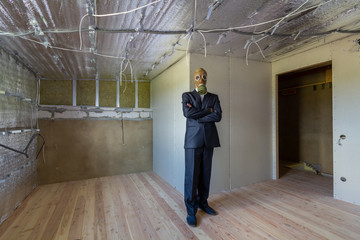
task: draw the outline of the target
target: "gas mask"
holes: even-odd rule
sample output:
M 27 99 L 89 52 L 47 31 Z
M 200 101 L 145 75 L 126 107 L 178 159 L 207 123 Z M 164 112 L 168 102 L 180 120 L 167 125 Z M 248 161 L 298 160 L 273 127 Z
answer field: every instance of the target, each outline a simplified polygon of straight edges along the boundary
M 199 94 L 201 95 L 205 95 L 207 92 L 206 84 L 207 80 L 207 72 L 202 68 L 197 68 L 194 74 L 194 80 L 195 86 L 198 91 Z

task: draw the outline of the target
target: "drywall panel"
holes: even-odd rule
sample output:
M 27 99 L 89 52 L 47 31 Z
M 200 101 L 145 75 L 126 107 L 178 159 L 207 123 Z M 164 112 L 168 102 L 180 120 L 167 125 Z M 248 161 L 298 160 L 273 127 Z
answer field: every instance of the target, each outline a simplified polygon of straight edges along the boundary
M 359 176 L 360 166 L 360 162 L 354 158 L 359 156 L 360 133 L 358 121 L 360 114 L 359 109 L 355 103 L 359 102 L 359 78 L 360 74 L 358 45 L 357 41 L 360 37 L 360 35 L 356 35 L 293 56 L 288 58 L 283 59 L 272 64 L 273 103 L 273 135 L 274 143 L 273 147 L 274 153 L 277 153 L 276 130 L 276 75 L 282 73 L 328 61 L 332 61 L 333 79 L 333 135 L 334 187 L 334 195 L 336 198 L 355 203 L 360 203 L 359 191 L 356 191 L 360 182 Z M 347 140 L 341 145 L 337 144 L 341 134 L 347 135 Z M 274 154 L 273 165 L 273 177 L 276 178 L 276 164 L 277 154 Z M 344 177 L 348 180 L 344 182 L 339 179 Z
M 334 169 L 334 197 L 346 201 L 360 205 L 360 193 L 359 189 L 360 181 L 360 163 L 359 159 L 360 153 L 360 126 L 359 122 L 360 116 L 360 109 L 359 105 L 360 101 L 360 60 L 359 45 L 355 40 L 360 39 L 360 35 L 359 35 L 336 42 L 331 45 L 332 50 L 333 70 L 333 82 L 334 86 L 333 93 L 333 117 Z M 344 140 L 340 140 L 341 135 L 347 136 Z
M 151 89 L 153 116 L 153 168 L 156 173 L 166 181 L 181 192 L 183 192 L 184 184 L 184 168 L 185 164 L 184 157 L 184 139 L 186 122 L 182 112 L 182 93 L 190 90 L 189 73 L 189 68 L 185 57 L 151 81 Z
M 78 80 L 77 83 L 77 105 L 80 106 L 82 105 L 87 106 L 95 106 L 96 86 L 96 81 L 86 80 Z
M 40 104 L 45 105 L 72 105 L 73 101 L 73 92 L 72 88 L 73 86 L 72 81 L 66 80 L 41 80 L 40 83 Z
M 231 59 L 230 72 L 230 163 L 231 187 L 235 188 L 271 178 L 272 149 L 271 114 L 271 64 L 265 63 L 250 61 L 248 67 L 243 59 Z
M 99 103 L 100 107 L 116 107 L 116 81 L 99 81 Z
M 46 120 L 42 119 L 39 121 L 41 130 L 46 140 L 45 159 L 39 157 L 38 168 L 39 178 L 40 184 L 44 184 L 113 175 L 147 171 L 152 171 L 152 120 L 146 120 L 139 121 L 125 120 L 71 120 L 67 119 L 61 120 Z
M 184 171 L 184 139 L 186 119 L 183 115 L 181 105 L 181 94 L 186 91 L 194 90 L 193 73 L 200 66 L 208 72 L 208 81 L 207 86 L 209 91 L 218 95 L 222 106 L 223 114 L 221 122 L 216 123 L 220 139 L 221 147 L 215 148 L 212 168 L 211 193 L 228 189 L 271 178 L 271 108 L 271 64 L 251 62 L 252 66 L 247 68 L 244 61 L 227 57 L 211 56 L 205 56 L 197 54 L 190 54 L 190 69 L 187 65 L 185 58 L 163 73 L 152 81 L 152 103 L 154 127 L 154 171 L 173 186 L 183 191 Z
M 226 190 L 230 188 L 230 144 L 230 84 L 229 79 L 230 75 L 229 68 L 229 57 L 210 56 L 204 57 L 204 55 L 196 54 L 190 54 L 190 76 L 191 90 L 193 90 L 195 86 L 193 78 L 193 74 L 197 68 L 204 68 L 207 72 L 208 76 L 207 87 L 208 91 L 218 95 L 222 109 L 222 120 L 218 123 L 216 123 L 219 135 L 221 147 L 214 149 L 210 190 L 212 193 Z

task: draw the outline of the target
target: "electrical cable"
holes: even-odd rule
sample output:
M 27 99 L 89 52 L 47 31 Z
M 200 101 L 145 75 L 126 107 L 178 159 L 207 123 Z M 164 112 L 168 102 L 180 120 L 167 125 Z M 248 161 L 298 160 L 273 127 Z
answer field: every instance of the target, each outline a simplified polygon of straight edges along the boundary
M 188 53 L 190 42 L 193 32 L 191 32 L 189 36 L 188 43 L 187 41 L 186 55 L 186 60 L 188 67 L 190 64 L 190 63 L 188 59 Z
M 124 76 L 125 80 L 125 87 L 123 91 L 123 95 L 127 89 L 127 78 L 125 74 L 123 73 L 121 74 Z
M 256 40 L 253 38 L 252 40 L 248 40 L 244 48 L 245 50 L 246 48 L 246 64 L 248 67 L 248 61 L 249 49 L 250 47 L 253 43 L 256 44 L 259 49 L 261 54 L 264 59 L 266 59 L 265 54 L 264 56 L 263 52 L 258 43 L 259 42 L 264 39 L 268 37 L 270 35 L 265 35 L 265 36 L 257 40 Z
M 45 138 L 39 133 L 37 133 L 42 139 L 43 140 L 42 145 L 40 148 L 40 149 L 37 154 L 36 156 L 36 160 L 37 159 L 42 149 L 43 149 L 43 159 L 45 164 Z
M 9 150 L 22 154 L 24 154 L 28 159 L 28 157 L 27 153 L 25 153 L 22 151 L 17 150 L 2 144 L 0 144 L 0 147 L 2 147 Z
M 81 51 L 82 47 L 82 38 L 81 31 L 82 33 L 81 28 L 82 22 L 86 16 L 89 16 L 89 14 L 85 14 L 81 19 L 79 25 L 79 33 L 80 47 L 79 48 Z
M 37 158 L 40 153 L 42 149 L 45 144 L 45 139 L 40 133 L 36 133 L 34 134 L 33 134 L 28 143 L 24 149 L 23 151 L 18 150 L 2 144 L 0 144 L 0 146 L 4 148 L 12 151 L 15 152 L 22 154 L 26 156 L 26 158 L 29 158 L 28 151 L 28 149 L 32 142 L 35 138 L 35 137 L 40 136 L 42 138 L 43 142 L 43 143 L 38 153 L 37 154 L 35 159 L 37 159 Z
M 45 45 L 44 43 L 40 42 L 37 41 L 32 39 L 21 37 L 19 37 L 25 40 L 29 41 L 42 45 L 47 48 L 47 47 L 60 50 L 75 52 L 84 53 L 90 53 L 90 51 L 82 51 L 74 49 L 63 48 L 50 45 Z
M 107 14 L 99 14 L 93 15 L 91 16 L 98 17 L 102 17 L 115 16 L 119 15 L 126 14 L 136 11 L 140 9 L 145 8 L 149 6 L 157 3 L 163 0 L 158 0 L 153 2 L 152 2 L 148 4 L 144 5 L 134 9 L 122 12 Z
M 43 163 L 46 164 L 45 153 L 45 143 L 43 146 L 43 152 L 42 150 L 43 154 L 42 153 L 43 156 Z
M 220 29 L 207 29 L 199 30 L 206 33 L 207 32 L 221 32 L 238 29 L 249 28 L 263 25 L 281 20 L 284 17 L 280 17 L 282 18 L 279 18 L 263 22 L 255 24 L 246 25 L 244 26 L 232 27 Z M 333 1 L 335 0 L 330 0 L 323 3 L 307 8 L 292 15 L 291 16 L 297 15 L 312 9 L 318 7 Z
M 140 7 L 127 11 L 115 13 L 107 14 L 94 14 L 90 16 L 97 17 L 104 17 L 115 16 L 125 14 L 127 14 L 135 11 L 149 6 L 157 3 L 158 2 L 162 1 L 163 0 L 158 0 L 154 2 L 152 2 L 150 3 Z M 85 17 L 89 16 L 89 14 L 85 14 L 81 19 L 79 25 L 79 34 L 80 46 L 80 50 L 82 49 L 82 45 L 81 28 L 82 22 Z
M 194 28 L 196 25 L 196 19 L 197 5 L 197 0 L 195 0 L 194 3 L 194 11 L 193 24 Z
M 256 42 L 262 41 L 264 39 L 270 36 L 268 35 L 265 36 L 255 41 Z
M 141 32 L 136 31 L 136 29 L 112 29 L 96 28 L 92 30 L 96 32 L 113 33 L 141 33 L 159 35 L 179 35 L 188 33 L 188 30 L 165 30 L 163 31 L 159 30 L 155 30 L 145 29 Z M 195 32 L 200 31 L 203 33 L 217 33 L 232 32 L 241 34 L 246 35 L 261 35 L 266 34 L 270 35 L 270 33 L 247 32 L 238 30 L 233 28 L 225 29 L 200 29 L 194 28 L 193 31 Z M 325 32 L 313 33 L 311 35 L 323 35 L 334 32 L 355 34 L 360 32 L 360 30 L 348 30 L 334 29 Z M 64 30 L 60 32 L 55 30 L 43 31 L 50 33 L 69 33 L 78 32 L 78 30 L 74 30 L 68 29 L 70 30 Z M 282 34 L 278 34 L 274 33 L 273 36 L 288 36 L 293 35 L 298 33 L 297 31 L 296 33 Z M 79 52 L 91 52 L 89 51 L 82 51 L 76 50 Z M 89 31 L 91 30 L 86 29 L 81 31 Z M 27 39 L 26 37 L 22 39 Z M 43 45 L 45 43 L 40 43 Z M 51 46 L 54 48 L 56 46 Z
M 118 59 L 124 59 L 124 57 L 120 57 L 116 56 L 107 55 L 96 53 L 93 54 L 101 57 L 111 58 Z
M 174 35 L 185 34 L 188 32 L 185 30 L 176 30 L 172 31 L 168 30 L 169 31 L 163 30 L 165 31 L 160 30 L 156 30 L 144 29 L 140 32 L 135 29 L 109 29 L 99 28 L 95 28 L 94 31 L 104 32 L 109 33 L 144 33 L 148 34 L 165 35 Z
M 254 43 L 252 42 L 251 41 L 247 48 L 246 53 L 246 64 L 248 67 L 248 54 L 250 46 Z
M 203 33 L 212 33 L 228 31 L 244 35 L 262 35 L 278 37 L 295 37 L 294 40 L 297 39 L 300 34 L 304 37 L 313 36 L 318 36 L 330 34 L 335 32 L 352 34 L 356 33 L 360 33 L 360 30 L 346 30 L 334 29 L 325 32 L 302 34 L 302 32 L 282 34 L 278 33 L 275 33 L 276 30 L 285 19 L 297 15 L 315 8 L 318 9 L 322 6 L 335 0 L 330 0 L 307 8 L 299 11 L 303 6 L 309 2 L 309 0 L 307 0 L 290 13 L 282 17 L 264 22 L 242 26 L 219 29 L 196 29 L 195 26 L 196 20 L 197 0 L 195 0 L 194 15 L 193 21 L 194 27 L 190 30 L 163 31 L 144 29 L 142 29 L 142 33 L 150 34 L 169 35 L 173 34 L 174 35 L 190 33 L 189 39 L 187 43 L 186 54 L 186 60 L 189 65 L 188 54 L 190 42 L 193 32 L 199 32 L 203 38 L 204 42 L 205 57 L 207 54 L 207 48 L 206 39 Z M 94 31 L 114 33 L 141 33 L 136 29 L 105 29 L 96 27 L 93 29 L 83 29 L 81 28 L 83 20 L 90 14 L 85 14 L 80 21 L 79 28 L 76 30 L 68 29 L 70 30 L 63 30 L 55 29 L 42 31 L 45 33 L 64 33 L 79 32 L 80 44 L 80 50 L 58 47 L 27 38 L 22 36 L 32 34 L 36 31 L 12 33 L 0 31 L 0 35 L 5 36 L 17 36 L 25 40 L 33 42 L 54 49 L 82 53 L 91 53 L 91 51 L 81 51 L 82 47 L 82 39 L 81 32 L 86 31 Z M 106 14 L 102 14 L 90 15 L 96 17 L 103 17 L 114 16 L 131 13 L 157 3 L 162 0 L 158 0 L 128 11 Z M 265 25 L 265 24 L 276 22 L 273 26 L 265 30 L 257 32 L 245 32 L 238 30 L 241 29 L 248 28 Z M 122 57 L 114 56 L 96 53 L 92 53 L 98 56 L 117 59 L 125 59 Z M 264 38 L 254 41 L 264 58 L 264 55 L 257 42 L 262 40 Z M 130 60 L 128 60 L 126 64 L 130 64 L 130 67 L 132 73 L 132 68 Z M 247 46 L 247 54 L 249 51 L 249 46 Z M 133 74 L 131 74 L 131 82 L 133 78 Z M 175 49 L 175 45 L 173 45 L 173 52 Z M 268 31 L 272 30 L 271 33 Z
M 16 33 L 8 32 L 0 31 L 0 36 L 7 36 L 16 37 L 23 36 L 31 34 L 33 34 L 36 32 L 34 31 L 22 32 Z
M 202 36 L 204 41 L 204 46 L 205 56 L 206 58 L 207 52 L 207 45 L 205 37 L 202 32 L 201 34 L 201 31 L 198 31 L 201 35 Z
M 301 31 L 299 31 L 297 35 L 296 33 L 296 36 L 294 38 L 295 41 L 301 33 Z
M 270 34 L 273 35 L 276 30 L 279 26 L 279 25 L 282 21 L 288 17 L 293 15 L 301 8 L 307 3 L 311 0 L 306 0 L 306 1 L 293 11 L 280 19 L 276 24 L 269 28 L 260 32 L 255 32 L 254 30 L 254 33 L 259 33 L 259 34 L 263 33 L 267 32 L 266 33 L 272 29 L 273 29 L 272 33 Z
M 257 46 L 258 47 L 263 58 L 266 59 L 266 58 L 263 53 L 262 50 L 259 45 L 255 40 L 254 42 Z
M 81 53 L 91 53 L 91 51 L 82 51 L 75 49 L 63 48 L 50 45 L 45 45 L 44 43 L 36 41 L 36 40 L 26 38 L 22 37 L 19 37 L 25 40 L 33 42 L 44 46 L 47 47 L 54 49 L 66 51 Z M 123 57 L 114 56 L 102 54 L 96 53 L 93 54 L 95 55 L 108 58 L 123 59 Z
M 133 70 L 132 65 L 129 59 L 128 58 L 129 68 L 130 66 L 130 70 L 131 76 L 130 74 L 131 79 L 130 79 L 132 83 L 133 81 Z

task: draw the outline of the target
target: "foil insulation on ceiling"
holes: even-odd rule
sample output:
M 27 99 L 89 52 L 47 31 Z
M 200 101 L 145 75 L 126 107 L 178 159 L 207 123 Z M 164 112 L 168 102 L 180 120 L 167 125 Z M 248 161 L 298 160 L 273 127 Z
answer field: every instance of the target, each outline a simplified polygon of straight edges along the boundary
M 273 61 L 285 54 L 310 44 L 328 39 L 336 39 L 358 32 L 360 28 L 360 5 L 359 0 L 208 0 L 177 1 L 173 0 L 100 1 L 96 0 L 59 1 L 35 0 L 2 0 L 0 4 L 0 46 L 20 59 L 43 79 L 95 79 L 97 75 L 102 79 L 114 79 L 121 72 L 120 67 L 128 66 L 123 72 L 127 75 L 133 74 L 134 78 L 151 77 L 175 62 L 189 52 L 204 54 L 206 48 L 207 54 L 224 55 L 231 53 L 235 57 L 245 58 L 261 61 Z M 110 13 L 126 13 L 113 16 L 101 16 Z M 204 31 L 218 29 L 212 32 Z

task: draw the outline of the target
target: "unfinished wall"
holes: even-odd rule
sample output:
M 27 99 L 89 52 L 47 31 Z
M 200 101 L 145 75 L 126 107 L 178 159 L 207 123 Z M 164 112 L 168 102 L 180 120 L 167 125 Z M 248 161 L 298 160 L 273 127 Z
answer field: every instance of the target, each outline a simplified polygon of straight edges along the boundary
M 63 119 L 59 120 L 41 119 L 39 123 L 42 132 L 46 140 L 46 144 L 45 159 L 39 156 L 38 171 L 40 184 L 44 184 L 74 180 L 86 179 L 98 177 L 130 173 L 148 171 L 152 171 L 152 123 L 151 119 L 145 120 L 127 120 L 119 119 L 105 120 L 83 119 Z
M 39 124 L 42 134 L 46 137 L 45 156 L 45 160 L 42 155 L 39 158 L 38 166 L 39 180 L 41 184 L 83 179 L 136 172 L 148 171 L 152 171 L 152 113 L 151 109 L 144 109 L 75 106 L 65 106 L 44 105 L 40 106 L 38 115 L 40 119 Z
M 105 107 L 115 107 L 116 105 L 116 81 L 100 81 L 99 84 L 99 105 Z
M 46 138 L 45 159 L 41 156 L 38 164 L 39 180 L 41 184 L 83 179 L 112 175 L 146 171 L 152 170 L 152 113 L 150 108 L 150 93 L 149 82 L 144 80 L 138 81 L 122 81 L 119 93 L 120 107 L 116 107 L 117 103 L 117 81 L 109 79 L 99 80 L 98 96 L 99 106 L 96 106 L 96 80 L 63 80 L 59 81 L 41 80 L 41 91 L 40 98 L 42 104 L 39 108 L 40 128 L 42 133 Z M 72 84 L 76 81 L 76 86 Z
M 40 105 L 73 105 L 73 80 L 47 80 L 41 80 L 40 85 Z M 128 81 L 122 81 L 119 93 L 120 108 L 150 108 L 150 82 L 147 80 Z M 76 80 L 76 106 L 96 106 L 96 80 Z M 99 84 L 99 107 L 116 107 L 117 99 L 117 84 L 116 80 L 106 79 L 100 79 Z
M 72 105 L 72 99 L 73 95 L 72 88 L 72 81 L 50 80 L 41 80 L 40 83 L 40 104 L 46 105 L 50 104 L 55 105 Z
M 77 98 L 76 101 L 76 105 L 81 106 L 95 106 L 96 90 L 96 82 L 92 80 L 80 80 L 82 81 L 77 81 L 76 85 L 76 94 Z M 55 103 L 51 102 L 43 103 L 41 100 L 41 104 L 50 105 L 56 105 Z M 69 80 L 65 82 L 70 82 L 72 85 L 72 81 L 69 81 Z M 51 89 L 45 89 L 48 91 Z M 42 99 L 41 95 L 39 99 Z
M 182 193 L 184 181 L 184 148 L 185 124 L 186 120 L 182 113 L 181 96 L 183 92 L 194 89 L 193 74 L 196 68 L 203 67 L 208 73 L 208 81 L 207 85 L 210 92 L 218 94 L 223 112 L 223 118 L 217 125 L 221 144 L 221 148 L 215 148 L 211 184 L 211 192 L 216 192 L 245 185 L 270 178 L 271 154 L 271 64 L 250 61 L 250 66 L 246 66 L 245 61 L 238 59 L 226 57 L 210 56 L 205 57 L 197 54 L 190 54 L 190 68 L 186 63 L 185 58 L 152 80 L 152 99 L 154 115 L 154 171 Z
M 37 86 L 34 74 L 24 67 L 24 65 L 1 49 L 0 50 L 0 143 L 18 150 L 23 151 L 34 133 L 36 125 L 36 117 L 35 104 Z M 37 143 L 33 141 L 28 150 L 29 157 L 13 152 L 0 146 L 0 223 L 2 223 L 21 203 L 32 191 L 37 185 L 36 153 Z M 22 130 L 17 133 L 17 130 Z

